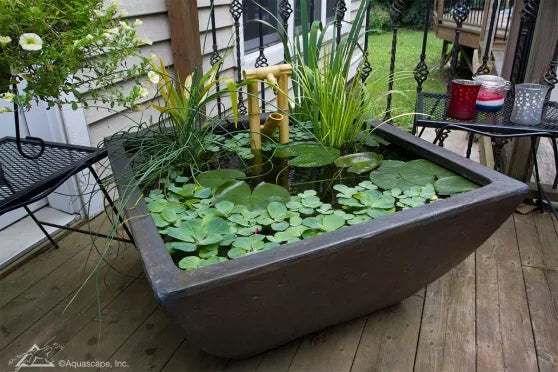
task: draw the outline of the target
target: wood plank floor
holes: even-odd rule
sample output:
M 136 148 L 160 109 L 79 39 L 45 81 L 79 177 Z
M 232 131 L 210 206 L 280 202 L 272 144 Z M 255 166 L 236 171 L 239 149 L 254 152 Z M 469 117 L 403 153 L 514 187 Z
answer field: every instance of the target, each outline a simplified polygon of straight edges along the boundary
M 2 277 L 0 284 L 0 371 L 13 371 L 17 362 L 35 343 L 38 347 L 61 345 L 47 357 L 55 363 L 92 361 L 116 363 L 125 362 L 114 370 L 141 371 L 439 371 L 558 371 L 558 225 L 549 214 L 534 213 L 527 215 L 515 215 L 509 218 L 495 234 L 456 268 L 396 306 L 313 334 L 247 360 L 226 360 L 203 353 L 190 343 L 155 302 L 134 247 L 115 244 L 106 254 L 97 274 L 81 290 L 79 285 L 97 263 L 103 248 L 100 240 L 98 250 L 89 249 L 90 241 L 84 235 L 72 234 L 62 239 L 59 250 L 49 250 Z M 66 370 L 58 367 L 50 370 Z

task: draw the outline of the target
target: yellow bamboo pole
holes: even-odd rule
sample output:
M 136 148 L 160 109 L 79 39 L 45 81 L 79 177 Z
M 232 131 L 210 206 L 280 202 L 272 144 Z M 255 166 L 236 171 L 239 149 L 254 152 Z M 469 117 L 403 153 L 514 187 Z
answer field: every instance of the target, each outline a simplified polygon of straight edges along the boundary
M 254 150 L 261 150 L 260 120 L 260 109 L 258 99 L 258 87 L 256 82 L 249 84 L 247 88 L 248 92 L 248 103 L 249 123 L 251 142 L 251 148 Z

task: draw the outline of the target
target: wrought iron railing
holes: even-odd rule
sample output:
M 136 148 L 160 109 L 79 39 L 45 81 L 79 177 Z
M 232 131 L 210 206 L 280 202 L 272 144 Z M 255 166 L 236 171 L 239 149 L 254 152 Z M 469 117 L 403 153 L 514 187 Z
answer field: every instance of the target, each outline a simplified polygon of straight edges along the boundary
M 276 26 L 286 36 L 294 34 L 297 27 L 297 12 L 298 0 L 232 0 L 229 10 L 234 22 L 233 27 L 235 44 L 234 51 L 236 62 L 235 78 L 242 82 L 243 53 L 242 44 L 244 17 L 249 7 L 255 7 L 257 15 L 260 19 L 264 19 L 264 12 L 269 12 L 269 4 L 275 7 L 276 13 L 274 17 Z M 531 43 L 539 0 L 525 0 L 521 14 L 521 27 L 511 81 L 520 83 L 524 76 L 529 47 Z M 397 40 L 399 27 L 406 11 L 405 0 L 392 0 L 389 10 L 392 30 L 392 44 L 388 84 L 386 88 L 387 92 L 385 120 L 390 118 L 392 100 L 390 91 L 394 89 L 397 57 Z M 451 4 L 452 8 L 448 13 L 455 24 L 455 33 L 454 44 L 458 44 L 464 23 L 477 22 L 475 18 L 471 21 L 472 9 L 485 9 L 485 0 L 446 0 L 444 5 Z M 424 2 L 427 6 L 423 27 L 423 40 L 420 55 L 417 55 L 417 64 L 414 71 L 414 77 L 417 83 L 417 92 L 421 92 L 425 81 L 430 73 L 426 61 L 427 45 L 434 7 L 439 2 L 432 0 Z M 332 43 L 338 42 L 342 34 L 342 25 L 349 1 L 341 0 L 320 0 L 325 2 L 327 18 L 334 23 L 336 34 Z M 492 17 L 487 21 L 488 27 L 486 40 L 492 40 L 495 32 L 499 32 L 501 24 L 506 30 L 509 25 L 509 17 L 503 18 L 501 9 L 510 9 L 515 0 L 501 0 L 492 4 L 500 10 L 492 9 Z M 366 10 L 366 18 L 362 49 L 363 59 L 358 72 L 359 77 L 365 83 L 373 69 L 368 57 L 369 37 L 370 20 L 371 2 Z M 268 66 L 268 50 L 265 37 L 267 24 L 257 22 L 256 35 L 254 39 L 257 43 L 254 67 Z M 212 40 L 212 52 L 210 60 L 212 65 L 218 63 L 221 58 L 217 44 L 215 23 L 214 0 L 210 0 L 211 12 L 210 17 Z M 482 62 L 475 74 L 485 74 L 489 72 L 490 48 L 485 46 L 483 50 Z M 452 48 L 450 79 L 456 75 L 459 48 Z M 323 12 L 324 6 L 319 0 L 309 0 L 309 14 L 318 14 L 318 6 Z M 241 114 L 246 114 L 245 93 L 241 91 L 238 96 L 238 106 Z M 265 112 L 266 90 L 261 88 L 262 108 Z M 219 114 L 224 111 L 219 103 Z M 254 8 L 250 10 L 254 14 Z

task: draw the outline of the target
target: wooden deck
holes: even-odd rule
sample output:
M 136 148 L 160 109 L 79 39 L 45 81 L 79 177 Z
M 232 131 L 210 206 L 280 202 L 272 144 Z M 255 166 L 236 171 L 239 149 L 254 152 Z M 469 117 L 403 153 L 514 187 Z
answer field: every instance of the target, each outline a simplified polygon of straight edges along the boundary
M 127 371 L 410 371 L 558 371 L 558 223 L 547 214 L 534 213 L 528 215 L 514 215 L 480 248 L 455 269 L 398 305 L 346 324 L 335 326 L 247 360 L 233 361 L 217 358 L 199 351 L 185 339 L 182 331 L 170 322 L 155 302 L 134 248 L 123 246 L 110 252 L 111 271 L 104 263 L 98 277 L 90 282 L 64 312 L 73 293 L 97 261 L 98 253 L 89 249 L 89 237 L 73 233 L 63 239 L 58 250 L 50 250 L 26 263 L 0 280 L 0 371 L 11 371 L 21 355 L 35 344 L 41 347 L 58 343 L 64 349 L 46 358 L 53 361 L 92 361 L 127 362 Z M 98 316 L 96 286 L 101 290 L 99 298 L 103 321 L 101 330 Z

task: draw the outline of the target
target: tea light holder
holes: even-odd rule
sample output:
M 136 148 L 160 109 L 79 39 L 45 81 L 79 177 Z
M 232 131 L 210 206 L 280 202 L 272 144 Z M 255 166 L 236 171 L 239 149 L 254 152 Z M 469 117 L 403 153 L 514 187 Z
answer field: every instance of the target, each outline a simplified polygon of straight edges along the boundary
M 475 112 L 475 107 L 477 96 L 481 86 L 481 83 L 470 80 L 456 79 L 451 81 L 449 106 L 447 115 L 452 118 L 459 120 L 470 120 L 474 118 Z
M 538 125 L 541 121 L 542 113 L 549 86 L 538 84 L 527 84 L 517 84 L 515 87 L 515 99 L 510 120 L 516 124 L 531 125 Z

